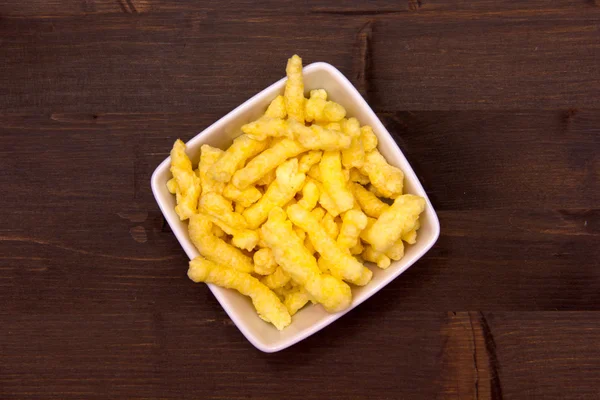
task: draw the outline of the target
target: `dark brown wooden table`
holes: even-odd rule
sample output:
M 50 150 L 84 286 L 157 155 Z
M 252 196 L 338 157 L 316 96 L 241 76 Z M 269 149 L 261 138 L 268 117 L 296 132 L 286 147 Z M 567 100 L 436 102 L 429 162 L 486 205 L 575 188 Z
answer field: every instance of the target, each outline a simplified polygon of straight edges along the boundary
M 589 0 L 477 1 L 299 1 L 91 0 L 3 0 L 0 5 L 0 365 L 0 399 L 524 399 L 599 399 L 600 389 L 600 5 Z M 205 287 L 186 279 L 187 259 L 165 222 L 150 192 L 150 175 L 178 137 L 187 140 L 264 87 L 282 77 L 285 60 L 295 52 L 307 63 L 324 60 L 338 67 L 359 88 L 397 140 L 419 176 L 439 214 L 442 228 L 439 242 L 423 259 L 373 298 L 325 330 L 279 354 L 263 354 L 250 346 Z

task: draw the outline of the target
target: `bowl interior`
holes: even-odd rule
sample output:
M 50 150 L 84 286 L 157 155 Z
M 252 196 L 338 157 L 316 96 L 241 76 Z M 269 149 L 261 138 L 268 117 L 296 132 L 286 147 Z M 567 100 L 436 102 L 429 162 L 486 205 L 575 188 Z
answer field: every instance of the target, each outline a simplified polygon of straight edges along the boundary
M 417 194 L 426 198 L 427 202 L 426 210 L 421 217 L 421 224 L 416 245 L 405 245 L 405 255 L 403 259 L 392 263 L 388 269 L 381 270 L 373 266 L 369 266 L 374 273 L 372 282 L 364 287 L 353 287 L 353 304 L 349 309 L 337 314 L 329 314 L 320 306 L 309 305 L 296 314 L 293 318 L 292 324 L 281 332 L 277 331 L 274 327 L 258 318 L 249 299 L 231 290 L 209 285 L 211 290 L 232 320 L 250 342 L 262 351 L 271 352 L 280 350 L 293 344 L 326 326 L 368 298 L 404 271 L 426 252 L 435 242 L 439 234 L 439 222 L 422 186 L 402 153 L 388 132 L 354 87 L 337 69 L 326 63 L 315 63 L 304 68 L 304 77 L 306 96 L 311 89 L 325 88 L 330 95 L 330 99 L 343 105 L 351 116 L 356 117 L 362 125 L 367 124 L 372 126 L 379 139 L 379 150 L 385 156 L 389 163 L 402 169 L 405 175 L 405 192 Z M 286 79 L 282 79 L 244 103 L 188 142 L 187 149 L 192 160 L 198 160 L 201 145 L 206 143 L 224 149 L 241 133 L 240 126 L 261 116 L 272 99 L 283 92 Z M 175 199 L 167 190 L 166 183 L 171 177 L 169 170 L 170 159 L 166 159 L 156 170 L 152 178 L 152 186 L 154 194 L 161 209 L 172 229 L 190 259 L 196 257 L 198 253 L 187 235 L 187 222 L 181 222 L 174 211 Z

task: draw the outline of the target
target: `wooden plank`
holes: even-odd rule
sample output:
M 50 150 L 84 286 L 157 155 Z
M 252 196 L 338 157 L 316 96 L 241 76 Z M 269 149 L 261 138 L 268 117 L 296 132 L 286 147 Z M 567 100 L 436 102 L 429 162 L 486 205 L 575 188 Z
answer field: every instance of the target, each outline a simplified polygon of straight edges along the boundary
M 487 1 L 487 6 L 423 5 L 419 11 L 411 12 L 408 3 L 402 3 L 398 12 L 391 9 L 393 3 L 385 3 L 381 13 L 359 8 L 357 12 L 329 5 L 282 14 L 267 5 L 254 8 L 235 3 L 227 10 L 202 6 L 203 2 L 180 2 L 173 11 L 126 13 L 117 11 L 118 3 L 110 3 L 115 12 L 101 15 L 77 11 L 76 15 L 39 15 L 12 5 L 6 10 L 16 10 L 17 16 L 6 15 L 0 27 L 2 37 L 0 83 L 6 91 L 0 99 L 0 109 L 25 112 L 198 112 L 223 112 L 234 107 L 282 76 L 285 59 L 295 52 L 301 54 L 306 62 L 325 61 L 332 63 L 359 85 L 360 75 L 368 80 L 368 99 L 375 109 L 382 111 L 407 110 L 599 107 L 600 76 L 596 67 L 600 54 L 598 35 L 599 8 L 583 2 L 562 2 L 557 8 L 543 8 L 538 1 L 530 8 L 515 8 L 504 3 L 496 9 Z M 367 54 L 358 46 L 365 24 L 370 24 L 371 45 Z M 368 72 L 356 70 L 356 66 L 364 66 L 363 57 L 370 57 Z
M 211 0 L 199 2 L 191 0 L 87 0 L 83 1 L 79 0 L 34 0 L 26 2 L 15 0 L 5 0 L 2 10 L 6 16 L 56 16 L 87 15 L 117 13 L 127 13 L 136 14 L 178 12 L 200 12 L 205 11 L 236 14 L 236 13 L 257 14 L 300 15 L 307 12 L 340 15 L 378 15 L 411 12 L 436 12 L 447 11 L 490 12 L 512 10 L 526 10 L 537 11 L 591 8 L 595 6 L 594 1 L 578 0 L 557 0 L 550 3 L 544 0 L 534 0 L 526 2 L 516 2 L 508 0 L 482 0 L 475 2 L 468 2 L 460 0 L 446 0 L 442 1 L 430 0 L 410 0 L 403 2 L 392 0 L 358 0 L 350 5 L 323 0 L 300 3 L 290 0 L 264 0 L 252 3 L 238 0 L 224 2 L 216 0 Z
M 396 312 L 387 308 L 370 314 L 361 307 L 322 332 L 281 353 L 263 354 L 251 347 L 220 311 L 198 310 L 174 304 L 169 312 L 155 312 L 149 304 L 144 311 L 124 309 L 114 314 L 95 309 L 46 314 L 0 315 L 3 328 L 0 332 L 2 371 L 0 375 L 0 394 L 4 399 L 23 398 L 37 399 L 104 398 L 163 399 L 194 397 L 210 399 L 281 398 L 302 399 L 307 397 L 341 399 L 371 399 L 376 392 L 379 399 L 406 398 L 440 399 L 563 398 L 596 399 L 600 385 L 599 316 L 597 312 L 526 312 L 492 313 L 462 312 L 432 313 Z

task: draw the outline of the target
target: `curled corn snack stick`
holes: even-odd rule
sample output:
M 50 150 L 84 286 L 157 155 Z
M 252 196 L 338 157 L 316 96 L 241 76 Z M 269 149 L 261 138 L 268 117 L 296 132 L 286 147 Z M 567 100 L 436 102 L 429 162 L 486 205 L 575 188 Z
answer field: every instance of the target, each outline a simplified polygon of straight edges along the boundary
M 216 181 L 209 175 L 208 171 L 217 160 L 223 155 L 223 151 L 206 144 L 201 146 L 201 152 L 199 166 L 199 175 L 204 194 L 211 192 L 221 194 L 225 186 L 223 182 Z
M 322 218 L 321 222 L 320 220 L 321 225 L 325 231 L 333 240 L 337 239 L 339 233 L 339 229 L 335 221 L 333 216 L 328 213 Z
M 249 123 L 242 126 L 242 131 L 249 137 L 258 141 L 264 141 L 269 137 L 287 137 L 293 140 L 293 134 L 289 131 L 288 126 L 285 120 L 278 118 L 271 118 L 263 116 L 257 120 Z
M 269 143 L 266 140 L 260 141 L 254 139 L 248 135 L 242 135 L 234 139 L 233 143 L 213 165 L 208 170 L 209 176 L 216 181 L 221 182 L 229 182 L 236 170 L 243 166 L 246 161 L 258 154 L 267 148 Z
M 343 122 L 342 129 L 344 133 L 352 138 L 350 148 L 342 150 L 342 163 L 345 168 L 362 167 L 364 163 L 365 153 L 360 136 L 361 133 L 359 121 L 355 118 L 351 118 Z
M 396 261 L 401 259 L 404 255 L 404 245 L 402 241 L 402 239 L 398 239 L 386 252 L 385 255 L 391 259 L 392 260 Z
M 175 178 L 173 178 L 168 181 L 167 182 L 167 187 L 170 193 L 172 194 L 176 194 L 177 192 L 177 184 Z
M 301 228 L 306 232 L 317 252 L 331 264 L 330 268 L 333 275 L 358 285 L 365 285 L 371 279 L 372 273 L 369 269 L 365 267 L 347 252 L 338 246 L 336 242 L 327 234 L 325 230 L 310 212 L 297 205 L 294 205 L 287 208 L 288 216 L 293 223 Z
M 246 208 L 250 206 L 261 198 L 262 194 L 257 188 L 253 186 L 249 186 L 245 189 L 241 190 L 231 184 L 227 184 L 224 189 L 222 195 L 228 199 L 240 204 Z
M 287 79 L 284 94 L 285 107 L 289 118 L 304 124 L 304 105 L 305 101 L 304 92 L 304 88 L 302 72 L 302 61 L 300 57 L 295 55 L 288 60 L 286 68 Z
M 389 205 L 380 200 L 380 199 L 371 192 L 359 184 L 355 183 L 350 184 L 352 191 L 358 203 L 363 211 L 369 216 L 375 218 L 379 218 L 383 212 L 389 208 Z
M 367 227 L 367 217 L 363 212 L 356 210 L 349 210 L 342 216 L 342 226 L 339 234 L 337 238 L 337 242 L 340 247 L 350 249 L 359 244 L 359 239 L 360 233 Z
M 243 272 L 249 273 L 254 270 L 250 257 L 247 256 L 238 249 L 219 238 L 213 235 L 212 230 L 213 225 L 207 217 L 202 214 L 194 214 L 190 219 L 188 227 L 189 235 L 192 242 L 196 247 L 202 256 L 212 261 L 221 263 Z
M 376 251 L 384 253 L 396 242 L 400 239 L 403 234 L 407 233 L 415 227 L 419 214 L 423 212 L 425 205 L 425 201 L 422 197 L 408 194 L 398 197 L 390 207 L 382 213 L 378 220 L 360 236 L 366 241 L 371 244 Z
M 287 116 L 287 112 L 285 106 L 285 101 L 283 96 L 278 95 L 270 104 L 265 112 L 265 116 L 269 118 L 276 118 L 283 119 Z
M 327 101 L 327 92 L 323 89 L 318 89 L 314 90 L 311 90 L 309 99 L 305 103 L 305 118 L 308 123 L 313 121 L 320 123 L 336 122 L 342 120 L 346 114 L 345 108 L 339 104 L 331 101 Z
M 351 304 L 351 291 L 349 286 L 341 281 L 327 274 L 321 274 L 316 261 L 293 231 L 291 222 L 287 221 L 285 212 L 280 208 L 274 208 L 269 214 L 268 220 L 261 228 L 263 238 L 272 250 L 277 263 L 290 275 L 295 282 L 303 286 L 310 295 L 330 312 L 337 312 L 345 309 Z
M 197 211 L 198 199 L 201 192 L 201 184 L 200 180 L 193 171 L 191 162 L 185 152 L 185 145 L 179 138 L 174 144 L 171 153 L 171 165 L 170 170 L 173 176 L 174 183 L 167 184 L 171 192 L 175 191 L 177 203 L 175 210 L 179 217 L 182 221 L 188 218 Z
M 209 192 L 202 196 L 199 203 L 200 210 L 212 217 L 221 220 L 225 224 L 236 229 L 243 229 L 249 227 L 243 216 L 234 212 L 231 202 L 226 199 L 222 196 L 213 192 Z
M 302 198 L 297 203 L 309 211 L 315 208 L 320 196 L 318 185 L 312 180 L 307 180 L 302 189 Z
M 420 222 L 418 218 L 416 222 L 414 228 L 408 232 L 402 235 L 402 240 L 408 243 L 408 244 L 412 244 L 416 243 L 417 233 L 417 231 L 420 227 Z
M 276 172 L 277 178 L 269 187 L 267 191 L 259 201 L 244 211 L 243 215 L 251 229 L 257 229 L 267 218 L 270 210 L 275 207 L 281 207 L 293 199 L 296 193 L 300 190 L 305 179 L 305 174 L 297 173 L 298 159 L 292 159 L 282 164 L 278 167 Z
M 354 202 L 354 197 L 350 190 L 347 188 L 345 177 L 342 171 L 341 158 L 340 152 L 336 151 L 328 151 L 324 152 L 319 165 L 321 175 L 323 179 L 322 183 L 327 193 L 333 200 L 339 213 L 352 209 Z
M 361 127 L 361 133 L 360 137 L 365 152 L 367 153 L 372 151 L 376 149 L 378 145 L 378 141 L 377 137 L 370 126 L 366 125 Z
M 326 191 L 322 185 L 319 185 L 320 192 L 319 203 L 328 213 L 335 217 L 337 217 L 340 213 L 340 212 L 336 204 Z
M 325 129 L 318 125 L 312 125 L 308 127 L 294 120 L 288 120 L 288 125 L 290 130 L 298 142 L 307 149 L 320 150 L 326 150 L 331 151 L 344 149 L 350 147 L 351 142 L 351 138 L 338 131 Z
M 290 277 L 281 267 L 277 267 L 273 273 L 262 278 L 261 281 L 264 285 L 271 289 L 275 289 L 283 287 L 290 281 Z
M 365 162 L 362 168 L 365 174 L 367 174 L 372 184 L 384 197 L 395 198 L 402 194 L 404 175 L 402 171 L 398 168 L 390 165 L 380 153 L 377 149 L 365 154 Z
M 300 287 L 297 287 L 284 294 L 284 304 L 291 316 L 295 315 L 296 313 L 310 301 L 310 295 L 305 289 Z
M 254 264 L 254 268 L 256 273 L 262 275 L 269 275 L 275 272 L 276 267 L 277 269 L 277 264 L 273 256 L 272 251 L 268 248 L 261 248 L 255 252 L 253 256 Z
M 280 331 L 291 323 L 291 317 L 286 307 L 272 291 L 251 275 L 208 260 L 201 257 L 198 257 L 190 261 L 188 273 L 189 278 L 195 282 L 204 282 L 227 288 L 236 290 L 242 294 L 250 297 L 255 308 L 260 318 L 271 323 Z
M 365 260 L 375 263 L 380 269 L 387 269 L 391 265 L 391 261 L 389 257 L 385 254 L 374 250 L 371 246 L 367 246 L 363 252 L 362 255 Z
M 218 237 L 223 237 L 225 234 L 232 235 L 231 244 L 238 248 L 250 251 L 254 249 L 259 241 L 259 237 L 257 232 L 243 228 L 232 228 L 230 225 L 226 224 L 221 220 L 210 215 L 202 214 L 211 222 L 213 223 L 213 234 Z
M 298 155 L 307 150 L 301 145 L 293 140 L 287 139 L 283 139 L 264 151 L 248 162 L 246 166 L 240 170 L 236 171 L 232 179 L 232 183 L 240 189 L 244 189 L 257 181 L 288 159 Z
M 322 155 L 322 151 L 316 150 L 311 150 L 305 154 L 300 157 L 299 162 L 299 166 L 298 168 L 300 172 L 305 173 L 309 171 L 313 165 L 318 164 L 321 159 Z

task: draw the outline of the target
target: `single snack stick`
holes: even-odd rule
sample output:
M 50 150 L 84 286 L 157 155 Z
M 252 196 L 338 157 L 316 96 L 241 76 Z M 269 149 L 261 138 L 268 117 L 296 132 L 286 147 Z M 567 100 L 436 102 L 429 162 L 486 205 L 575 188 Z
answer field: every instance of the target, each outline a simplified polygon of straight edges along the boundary
M 317 252 L 326 259 L 329 264 L 333 275 L 337 277 L 361 286 L 366 284 L 371 280 L 372 273 L 369 269 L 365 267 L 335 242 L 326 232 L 320 223 L 314 217 L 310 212 L 297 205 L 294 205 L 287 208 L 287 213 L 289 218 L 294 224 L 302 229 L 306 232 Z
M 327 151 L 324 152 L 319 165 L 320 171 L 321 173 L 323 186 L 328 195 L 332 198 L 336 205 L 337 211 L 341 213 L 353 208 L 354 202 L 354 197 L 350 190 L 347 188 L 345 177 L 342 171 L 341 156 L 339 151 Z
M 336 217 L 340 214 L 340 210 L 339 210 L 337 205 L 331 196 L 328 194 L 323 185 L 320 182 L 316 184 L 319 188 L 320 193 L 319 202 L 320 206 L 326 210 L 330 214 L 335 217 Z
M 279 94 L 270 104 L 265 112 L 264 116 L 270 118 L 277 118 L 282 119 L 286 118 L 287 114 L 284 97 Z
M 366 260 L 374 263 L 381 269 L 387 269 L 391 264 L 391 260 L 386 254 L 379 252 L 375 250 L 370 246 L 366 246 L 361 256 Z
M 275 271 L 271 274 L 261 278 L 261 282 L 266 286 L 271 289 L 275 289 L 283 287 L 290 281 L 290 276 L 280 267 L 276 267 Z
M 320 197 L 319 186 L 310 178 L 306 180 L 306 181 L 302 189 L 302 198 L 297 203 L 309 211 L 315 208 L 317 204 Z
M 398 168 L 390 165 L 380 153 L 377 149 L 365 154 L 365 162 L 362 168 L 362 172 L 369 176 L 369 178 L 372 184 L 383 197 L 394 198 L 402 194 L 404 175 L 402 171 Z
M 376 251 L 384 253 L 406 233 L 414 229 L 415 225 L 420 213 L 422 213 L 425 207 L 425 200 L 419 196 L 407 194 L 398 197 L 390 207 L 385 211 L 381 215 L 373 225 L 367 229 L 361 237 L 366 241 L 371 244 Z
M 333 216 L 328 213 L 321 219 L 320 223 L 326 232 L 333 240 L 337 239 L 339 233 L 339 229 L 335 221 Z
M 256 182 L 288 159 L 296 156 L 308 150 L 294 140 L 288 139 L 283 139 L 261 153 L 248 162 L 245 167 L 235 172 L 232 179 L 233 185 L 240 189 L 244 189 Z
M 303 125 L 305 121 L 304 116 L 304 105 L 305 101 L 304 92 L 304 87 L 302 71 L 302 60 L 299 56 L 295 55 L 288 59 L 288 61 L 286 68 L 287 81 L 285 87 L 284 96 L 285 106 L 289 119 L 294 119 Z
M 291 323 L 291 317 L 286 307 L 274 293 L 258 280 L 251 275 L 208 260 L 198 256 L 189 263 L 188 277 L 195 282 L 202 282 L 214 284 L 219 286 L 236 290 L 242 294 L 251 298 L 253 305 L 261 319 L 272 324 L 280 331 Z
M 359 168 L 364 165 L 365 151 L 360 137 L 361 133 L 360 124 L 356 118 L 348 118 L 342 125 L 342 129 L 344 133 L 352 138 L 350 148 L 342 150 L 342 163 L 344 167 L 349 169 L 354 167 Z
M 386 256 L 395 261 L 400 260 L 404 255 L 404 245 L 402 239 L 398 239 L 385 253 Z
M 342 218 L 342 226 L 339 234 L 337 237 L 337 242 L 340 247 L 350 249 L 360 244 L 360 233 L 366 228 L 368 220 L 367 216 L 362 211 L 354 210 L 354 209 L 346 212 Z
M 375 218 L 379 218 L 383 212 L 389 208 L 389 205 L 380 200 L 377 196 L 365 188 L 361 185 L 356 183 L 351 183 L 350 185 L 355 198 L 358 203 L 363 211 L 369 216 Z
M 322 155 L 322 151 L 316 150 L 312 150 L 302 155 L 299 159 L 299 166 L 298 168 L 301 173 L 306 173 L 310 170 L 312 166 L 318 164 L 321 159 Z
M 368 219 L 366 215 L 360 210 L 353 209 L 343 213 L 343 219 L 338 230 L 337 226 L 336 229 L 334 239 L 337 237 L 337 243 L 339 247 L 346 250 L 350 254 L 361 254 L 363 249 L 360 245 L 359 234 L 364 230 L 367 225 Z M 329 259 L 322 257 L 318 260 L 318 264 L 322 271 L 329 271 L 336 268 L 331 266 Z M 322 225 L 327 229 L 328 224 L 324 223 L 329 213 L 323 218 Z M 352 249 L 357 246 L 360 246 L 358 248 Z
M 170 192 L 176 194 L 176 200 L 177 204 L 175 210 L 181 221 L 187 219 L 192 215 L 197 212 L 198 199 L 201 193 L 201 184 L 200 180 L 193 171 L 191 162 L 185 151 L 186 146 L 179 138 L 174 144 L 171 153 L 171 165 L 170 170 L 173 175 L 173 179 L 171 179 L 167 185 Z
M 292 159 L 282 164 L 277 168 L 276 175 L 276 180 L 270 185 L 268 189 L 259 201 L 244 211 L 243 216 L 251 229 L 257 229 L 267 218 L 270 210 L 275 207 L 281 207 L 293 199 L 302 186 L 306 177 L 305 174 L 297 172 L 298 166 L 298 159 Z
M 295 287 L 284 294 L 284 303 L 290 315 L 293 316 L 312 299 L 309 294 L 303 287 Z
M 269 143 L 265 140 L 260 141 L 254 139 L 248 135 L 244 134 L 234 139 L 233 143 L 213 165 L 209 168 L 208 173 L 211 178 L 219 182 L 229 182 L 236 170 L 243 166 L 246 161 L 263 151 L 268 147 Z
M 331 101 L 327 101 L 327 92 L 323 89 L 318 89 L 314 90 L 311 90 L 309 99 L 305 103 L 305 118 L 308 123 L 314 121 L 317 123 L 323 123 L 336 122 L 342 120 L 346 114 L 345 108 L 339 104 Z
M 368 126 L 369 125 L 365 125 L 361 127 L 361 133 L 360 137 L 365 153 L 371 152 L 376 149 L 378 145 L 378 141 L 377 137 L 373 131 L 372 127 Z
M 267 246 L 258 250 L 254 253 L 253 257 L 254 265 L 254 269 L 257 274 L 264 275 L 269 275 L 275 272 L 277 265 L 272 252 Z
M 225 183 L 216 181 L 210 176 L 208 172 L 212 165 L 216 163 L 219 158 L 224 154 L 223 150 L 211 146 L 207 144 L 201 145 L 201 152 L 199 166 L 199 175 L 204 194 L 212 192 L 221 194 L 225 186 Z
M 217 193 L 209 192 L 202 196 L 199 202 L 199 209 L 214 218 L 221 220 L 225 224 L 236 229 L 244 229 L 249 226 L 243 216 L 234 212 L 231 202 Z
M 288 120 L 288 127 L 298 142 L 307 149 L 333 151 L 349 148 L 351 143 L 351 138 L 342 133 L 342 132 L 326 129 L 318 125 L 312 125 L 308 127 L 294 120 Z
M 254 140 L 263 141 L 270 137 L 287 137 L 293 140 L 293 133 L 288 129 L 288 125 L 286 121 L 280 118 L 271 118 L 264 116 L 241 127 L 242 131 Z
M 408 243 L 408 244 L 412 244 L 416 243 L 417 233 L 417 231 L 420 227 L 420 221 L 421 220 L 417 219 L 415 226 L 412 230 L 402 235 L 402 240 Z
M 176 180 L 175 178 L 171 178 L 171 179 L 167 181 L 167 187 L 170 193 L 173 194 L 177 194 L 177 189 L 178 189 Z
M 251 251 L 256 247 L 259 240 L 259 234 L 255 231 L 243 228 L 233 228 L 219 219 L 209 215 L 203 214 L 205 217 L 213 223 L 213 234 L 216 227 L 221 231 L 214 235 L 222 238 L 225 234 L 232 235 L 231 244 L 238 248 Z
M 337 312 L 346 309 L 351 303 L 352 297 L 350 287 L 340 280 L 330 275 L 322 274 L 317 264 L 316 260 L 293 231 L 291 222 L 286 219 L 286 213 L 278 207 L 271 210 L 267 222 L 261 228 L 263 238 L 271 249 L 277 262 L 292 278 L 295 282 L 303 286 L 309 294 L 329 312 Z
M 222 193 L 224 197 L 241 205 L 246 208 L 249 207 L 256 202 L 262 197 L 262 193 L 254 186 L 249 186 L 245 189 L 241 190 L 230 183 L 225 186 L 223 193 Z
M 204 214 L 195 214 L 190 217 L 188 228 L 189 235 L 192 242 L 202 256 L 212 261 L 224 264 L 243 272 L 249 273 L 254 271 L 251 259 L 240 250 L 221 239 L 213 235 L 212 230 L 213 223 Z

